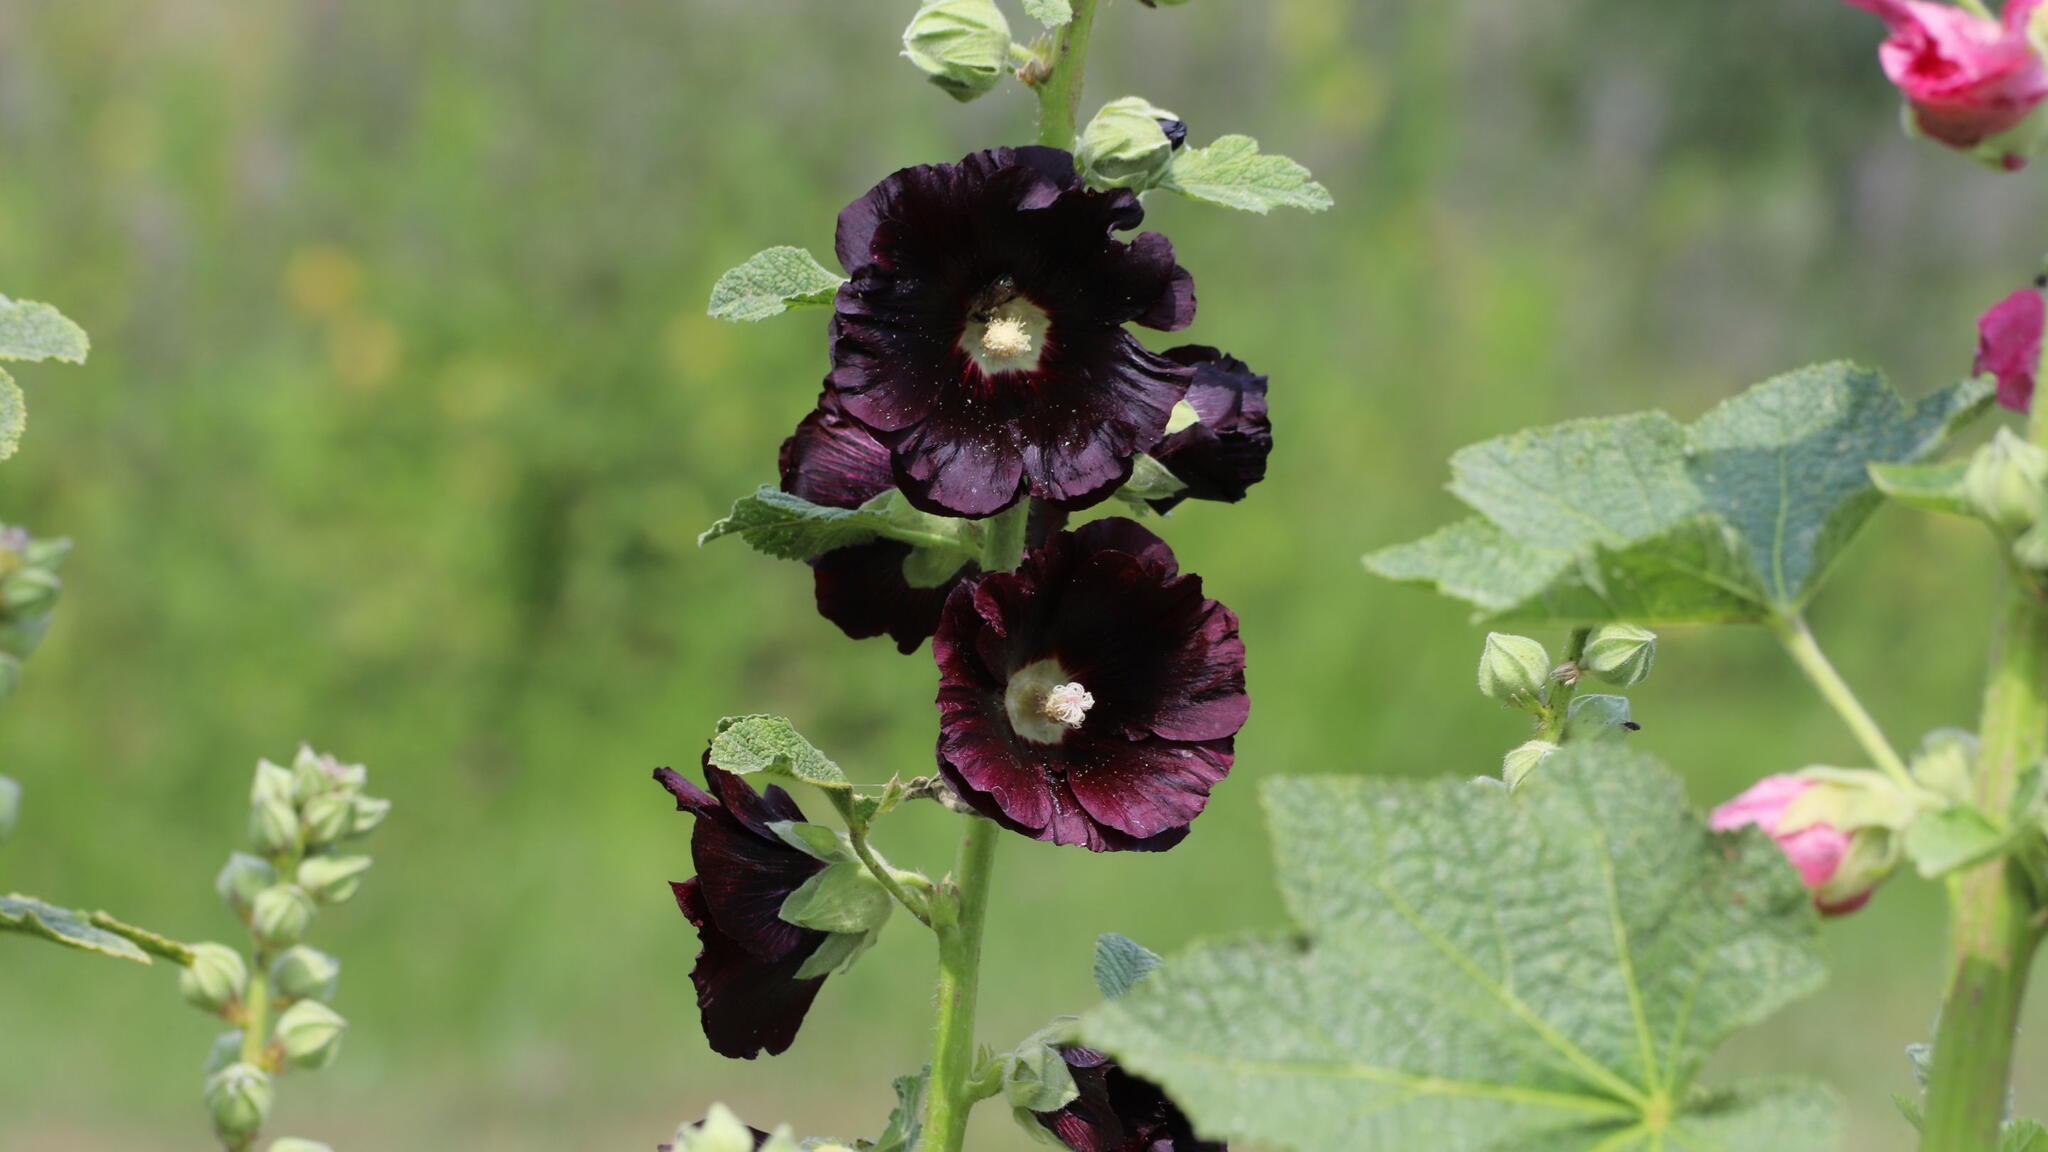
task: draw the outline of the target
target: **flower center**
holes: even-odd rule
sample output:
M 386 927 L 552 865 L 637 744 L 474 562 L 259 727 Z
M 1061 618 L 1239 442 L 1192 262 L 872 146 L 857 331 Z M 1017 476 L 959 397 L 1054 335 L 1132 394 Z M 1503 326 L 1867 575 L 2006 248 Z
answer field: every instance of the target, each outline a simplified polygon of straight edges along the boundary
M 984 290 L 969 313 L 960 344 L 984 375 L 1036 370 L 1043 353 L 1050 321 L 1045 311 L 1020 294 L 1006 281 L 1000 281 Z
M 1081 728 L 1097 700 L 1083 685 L 1070 679 L 1055 659 L 1046 659 L 1022 668 L 1012 675 L 1004 703 L 1014 732 L 1028 741 L 1041 744 L 1057 744 L 1071 731 Z

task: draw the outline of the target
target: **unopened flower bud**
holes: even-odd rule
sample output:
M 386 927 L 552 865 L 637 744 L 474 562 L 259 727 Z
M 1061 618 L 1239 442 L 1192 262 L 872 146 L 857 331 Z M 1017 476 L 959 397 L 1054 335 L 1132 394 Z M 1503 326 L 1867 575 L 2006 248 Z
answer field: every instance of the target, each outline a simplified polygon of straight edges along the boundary
M 319 902 L 325 904 L 339 904 L 351 899 L 360 887 L 362 877 L 373 861 L 367 856 L 313 856 L 301 861 L 296 874 L 297 884 Z
M 329 1000 L 335 992 L 341 967 L 340 962 L 332 956 L 309 946 L 299 945 L 286 950 L 273 962 L 270 972 L 271 985 L 280 996 L 295 1000 Z
M 310 746 L 302 745 L 295 758 L 291 770 L 296 801 L 303 805 L 315 797 L 332 792 L 358 792 L 366 782 L 367 772 L 362 765 L 343 765 L 334 756 L 315 752 Z
M 708 1110 L 705 1119 L 699 1123 L 682 1125 L 676 1132 L 671 1147 L 677 1152 L 753 1152 L 771 1138 L 768 1134 L 752 1129 L 746 1125 L 723 1103 L 714 1103 Z
M 42 615 L 53 609 L 61 591 L 61 583 L 56 574 L 45 569 L 29 567 L 19 569 L 0 582 L 0 613 L 15 619 L 24 619 Z
M 1980 448 L 1971 459 L 1964 478 L 1964 496 L 1976 513 L 1995 527 L 2006 532 L 2022 532 L 2039 520 L 2043 505 L 2043 485 L 2048 479 L 2048 451 L 2029 443 L 2002 427 L 1990 443 Z
M 1542 644 L 1531 638 L 1511 634 L 1491 633 L 1487 636 L 1478 671 L 1478 686 L 1482 693 L 1497 701 L 1533 711 L 1537 707 L 1539 694 L 1547 681 L 1551 668 L 1549 655 Z
M 234 852 L 217 877 L 215 884 L 216 892 L 229 907 L 243 915 L 248 914 L 258 893 L 276 883 L 276 870 L 269 862 L 243 852 Z
M 257 895 L 252 905 L 251 924 L 253 931 L 266 948 L 284 948 L 298 943 L 309 928 L 316 914 L 316 906 L 312 897 L 296 885 L 282 884 L 265 889 Z
M 2048 570 L 2048 523 L 2036 523 L 2025 530 L 2013 541 L 2010 551 L 2015 562 L 2027 570 L 2039 572 Z
M 910 22 L 903 36 L 905 55 L 938 86 L 961 102 L 971 101 L 995 87 L 1009 70 L 1010 28 L 995 0 L 927 0 Z
M 347 1022 L 327 1004 L 308 999 L 296 1002 L 279 1016 L 273 1036 L 290 1064 L 299 1067 L 313 1069 L 323 1068 L 335 1061 Z
M 1124 188 L 1141 191 L 1156 186 L 1171 165 L 1175 145 L 1166 130 L 1166 123 L 1180 123 L 1175 113 L 1155 107 L 1140 97 L 1127 97 L 1107 103 L 1082 131 L 1076 155 L 1081 171 L 1093 187 Z
M 216 1131 L 229 1142 L 245 1140 L 254 1134 L 266 1120 L 272 1104 L 272 1086 L 269 1074 L 252 1064 L 237 1062 L 214 1074 L 205 1085 L 205 1099 Z
M 240 953 L 222 944 L 209 942 L 193 945 L 193 960 L 179 974 L 179 991 L 187 1002 L 205 1011 L 218 1013 L 239 1000 L 247 986 L 248 973 L 246 965 Z
M 314 1141 L 299 1138 L 287 1137 L 273 1141 L 268 1147 L 268 1152 L 333 1152 L 332 1148 L 328 1145 Z
M 1531 740 L 1509 751 L 1503 759 L 1502 779 L 1511 790 L 1516 788 L 1538 767 L 1560 749 L 1557 744 L 1542 740 Z
M 353 798 L 352 822 L 349 834 L 350 839 L 364 837 L 381 825 L 391 810 L 391 800 L 364 796 L 357 796 Z
M 307 845 L 314 846 L 329 844 L 348 836 L 353 828 L 355 798 L 343 792 L 330 792 L 314 796 L 304 804 L 302 811 L 303 836 Z
M 296 813 L 289 800 L 266 799 L 252 806 L 249 821 L 249 838 L 252 846 L 261 854 L 274 855 L 296 851 L 300 843 L 300 824 Z
M 1650 672 L 1658 640 L 1654 633 L 1632 624 L 1612 623 L 1596 628 L 1588 638 L 1579 666 L 1594 677 L 1616 687 L 1630 687 L 1642 681 Z
M 290 770 L 265 760 L 260 760 L 252 780 L 250 796 L 250 802 L 252 809 L 273 801 L 290 806 L 295 805 L 294 784 Z
M 238 1029 L 218 1034 L 210 1047 L 203 1068 L 203 1073 L 208 1077 L 237 1062 L 240 1058 L 245 1033 Z
M 1764 779 L 1714 810 L 1709 825 L 1718 832 L 1754 825 L 1772 837 L 1796 869 L 1823 916 L 1841 915 L 1860 909 L 1891 869 L 1891 831 L 1873 826 L 1849 833 L 1827 822 L 1811 822 L 1792 829 L 1786 822 L 1787 809 L 1818 782 L 1802 776 L 1776 775 Z

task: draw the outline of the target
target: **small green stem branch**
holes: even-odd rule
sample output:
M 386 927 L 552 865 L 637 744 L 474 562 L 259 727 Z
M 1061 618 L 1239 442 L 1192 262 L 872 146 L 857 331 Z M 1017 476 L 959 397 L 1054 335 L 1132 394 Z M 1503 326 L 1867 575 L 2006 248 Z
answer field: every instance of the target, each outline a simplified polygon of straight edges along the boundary
M 1557 681 L 1552 684 L 1539 717 L 1537 738 L 1552 743 L 1560 742 L 1576 689 L 1578 676 L 1574 675 L 1570 679 Z M 1573 629 L 1568 641 L 1564 661 L 1566 666 L 1575 666 L 1583 657 L 1592 629 L 1588 627 Z
M 181 943 L 126 923 L 103 911 L 93 911 L 87 919 L 91 925 L 119 936 L 134 944 L 148 954 L 184 967 L 191 965 L 194 959 L 192 949 Z
M 1040 107 L 1038 143 L 1071 151 L 1077 138 L 1078 112 L 1092 28 L 1099 0 L 1072 0 L 1073 20 L 1061 29 L 1051 52 L 1049 72 L 1036 85 Z
M 2006 1112 L 2018 1018 L 2031 965 L 2042 935 L 2020 861 L 2001 857 L 1950 880 L 1951 942 L 1949 985 L 1936 1034 L 1921 1152 L 1977 1152 L 1994 1148 Z M 2014 579 L 1994 646 L 1983 710 L 1976 792 L 1978 807 L 1998 820 L 2011 808 L 2022 773 L 2048 750 L 2048 685 L 2042 680 L 2048 655 L 2048 608 L 2023 580 Z
M 857 856 L 881 885 L 911 915 L 928 928 L 934 926 L 923 902 L 916 901 L 896 878 L 892 870 L 876 857 L 867 840 L 866 831 L 855 824 L 849 823 L 849 840 Z
M 270 1002 L 268 973 L 269 957 L 260 950 L 253 954 L 247 989 L 243 997 L 241 1062 L 263 1067 L 268 1031 Z
M 1913 787 L 1913 781 L 1905 762 L 1893 748 L 1881 729 L 1823 652 L 1803 617 L 1796 613 L 1772 618 L 1771 627 L 1789 656 L 1846 724 L 1876 767 L 1901 786 Z
M 998 826 L 984 818 L 968 817 L 969 825 L 960 850 L 949 894 L 957 900 L 956 913 L 938 929 L 940 958 L 934 1052 L 927 1094 L 927 1112 L 918 1152 L 962 1152 L 969 1113 L 977 1097 L 972 1083 L 976 1051 L 974 1033 L 982 939 Z

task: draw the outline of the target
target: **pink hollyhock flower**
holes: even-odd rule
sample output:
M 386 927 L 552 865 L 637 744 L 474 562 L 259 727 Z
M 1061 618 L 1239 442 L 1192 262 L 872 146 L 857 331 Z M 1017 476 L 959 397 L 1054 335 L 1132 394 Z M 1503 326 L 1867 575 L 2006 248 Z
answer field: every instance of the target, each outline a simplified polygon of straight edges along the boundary
M 1992 375 L 1996 378 L 1999 404 L 2014 411 L 2029 411 L 2043 348 L 2044 326 L 2048 326 L 2048 307 L 2040 290 L 2029 287 L 2012 293 L 1978 318 L 1979 340 L 1973 372 Z
M 1823 890 L 1835 876 L 1849 852 L 1852 836 L 1822 822 L 1782 835 L 1777 829 L 1790 805 L 1817 782 L 1793 775 L 1772 775 L 1761 780 L 1746 791 L 1715 809 L 1709 823 L 1715 831 L 1732 831 L 1752 824 L 1771 836 L 1798 871 L 1805 887 L 1815 894 L 1816 905 L 1825 916 L 1843 915 L 1861 908 L 1871 896 L 1871 887 L 1844 896 L 1823 898 Z
M 2042 0 L 2007 0 L 2002 20 L 1988 19 L 1961 7 L 1918 0 L 1846 0 L 1850 4 L 1881 17 L 1892 32 L 1878 53 L 1884 70 L 1912 106 L 1914 123 L 1927 135 L 1956 148 L 1969 149 L 2016 126 L 2048 93 L 2048 73 L 2027 35 L 2027 23 Z M 2014 155 L 2005 160 L 2007 167 L 2022 166 L 2024 159 Z

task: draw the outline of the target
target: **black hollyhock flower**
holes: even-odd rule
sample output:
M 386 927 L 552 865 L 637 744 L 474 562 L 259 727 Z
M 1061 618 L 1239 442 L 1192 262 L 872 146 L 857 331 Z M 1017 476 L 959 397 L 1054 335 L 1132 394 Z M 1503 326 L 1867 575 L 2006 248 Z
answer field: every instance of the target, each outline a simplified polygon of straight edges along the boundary
M 914 586 L 904 568 L 914 549 L 898 541 L 876 541 L 825 553 L 811 561 L 818 612 L 855 640 L 888 634 L 905 655 L 915 651 L 934 631 L 945 599 L 955 585 L 980 569 L 970 563 L 937 586 Z M 802 421 L 780 450 L 781 488 L 814 504 L 852 509 L 895 487 L 887 450 L 843 411 L 836 396 L 828 390 L 820 398 L 819 407 Z
M 1079 508 L 1101 500 L 1130 475 L 1131 457 L 1158 440 L 1192 373 L 1143 347 L 1123 327 L 1129 322 L 1170 332 L 1190 324 L 1195 308 L 1193 285 L 1164 235 L 1147 232 L 1124 244 L 1111 234 L 1139 225 L 1144 213 L 1134 192 L 1087 190 L 1066 151 L 1028 147 L 975 153 L 959 163 L 899 170 L 839 214 L 836 248 L 850 279 L 838 292 L 832 331 L 832 387 L 848 412 L 890 449 L 896 480 L 915 507 L 938 514 L 981 517 L 1000 512 L 1026 494 Z
M 785 791 L 772 785 L 758 795 L 740 778 L 709 765 L 707 757 L 703 772 L 710 791 L 702 790 L 669 768 L 657 769 L 654 777 L 677 799 L 678 809 L 696 816 L 691 845 L 697 876 L 671 885 L 680 910 L 698 930 L 702 947 L 690 976 L 697 990 L 703 1028 L 713 1050 L 728 1057 L 751 1059 L 764 1050 L 774 1056 L 789 1048 L 824 977 L 799 978 L 797 974 L 829 934 L 788 923 L 778 916 L 783 900 L 827 865 L 789 845 L 768 826 L 779 821 L 804 822 L 805 816 Z
M 1078 1152 L 1228 1152 L 1225 1144 L 1198 1139 L 1185 1115 L 1156 1085 L 1126 1072 L 1106 1055 L 1088 1048 L 1072 1047 L 1059 1049 L 1080 1093 L 1076 1100 L 1055 1112 L 1032 1113 L 1039 1123 L 1067 1147 Z
M 938 760 L 942 773 L 965 801 L 996 822 L 1037 839 L 1097 850 L 1164 850 L 1179 842 L 1233 762 L 1233 738 L 1248 716 L 1243 647 L 1235 614 L 1203 595 L 1200 577 L 1181 575 L 1169 546 L 1132 521 L 1115 517 L 1058 534 L 1027 555 L 1017 572 L 985 575 L 953 591 L 932 646 L 941 673 Z
M 1267 377 L 1253 373 L 1243 362 L 1208 346 L 1188 345 L 1165 351 L 1164 357 L 1195 369 L 1187 399 L 1201 421 L 1165 437 L 1149 453 L 1188 487 L 1171 497 L 1149 503 L 1162 514 L 1187 498 L 1235 503 L 1245 496 L 1250 486 L 1263 479 L 1273 440 L 1267 404 Z

